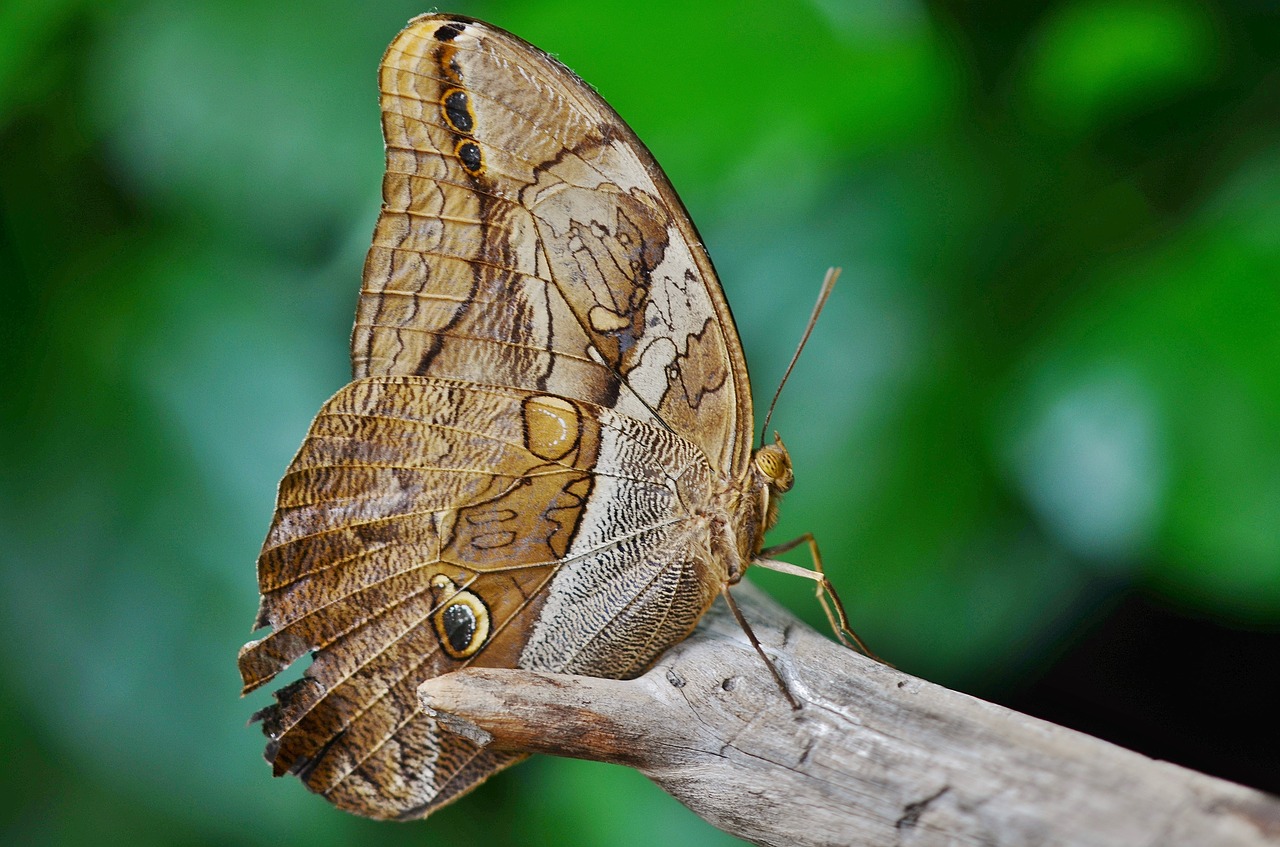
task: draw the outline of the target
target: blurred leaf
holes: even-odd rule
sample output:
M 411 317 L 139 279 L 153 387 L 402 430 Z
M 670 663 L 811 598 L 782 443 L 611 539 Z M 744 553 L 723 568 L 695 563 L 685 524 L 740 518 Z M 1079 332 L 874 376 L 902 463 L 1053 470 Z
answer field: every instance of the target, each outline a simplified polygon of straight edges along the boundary
M 1105 363 L 1096 363 L 1096 370 L 1076 369 L 1069 374 L 1043 373 L 1038 376 L 1052 385 L 1041 397 L 1032 385 L 1020 411 L 1031 419 L 1021 421 L 1009 438 L 1009 463 L 1031 504 L 1051 533 L 1076 555 L 1089 561 L 1114 563 L 1145 552 L 1153 541 L 1166 495 L 1169 458 L 1161 429 L 1163 420 L 1150 395 L 1151 387 L 1122 368 L 1107 370 Z
M 1126 508 L 1145 527 L 1155 518 L 1156 533 L 1141 529 L 1111 555 L 1162 555 L 1153 561 L 1151 578 L 1186 604 L 1230 618 L 1254 619 L 1280 611 L 1280 478 L 1280 286 L 1273 285 L 1280 262 L 1280 241 L 1273 236 L 1280 211 L 1275 154 L 1253 165 L 1195 222 L 1144 258 L 1126 257 L 1100 272 L 1087 298 L 1076 304 L 1036 358 L 1030 383 L 1050 392 L 1053 404 L 1074 403 L 1107 431 L 1074 441 L 1065 430 L 1034 448 L 1012 446 L 1028 461 L 1051 461 L 1058 480 L 1023 478 L 1031 500 L 1041 504 L 1047 526 L 1058 526 L 1061 540 L 1081 554 L 1094 555 Z M 1100 447 L 1125 436 L 1112 400 L 1072 393 L 1093 372 L 1119 367 L 1144 386 L 1133 397 L 1154 393 L 1154 404 L 1143 400 L 1137 453 L 1096 454 Z M 1082 487 L 1038 495 L 1041 486 L 1068 485 L 1079 476 Z M 1085 515 L 1104 506 L 1107 510 L 1084 525 Z M 1126 484 L 1133 490 L 1127 503 L 1119 500 Z M 1018 404 L 1036 403 L 1024 391 Z M 1087 485 L 1080 473 L 1094 474 Z
M 54 81 L 49 64 L 52 57 L 58 54 L 49 48 L 61 29 L 73 15 L 80 3 L 76 0 L 26 0 L 0 5 L 0 129 L 5 125 L 15 103 L 31 99 Z
M 1211 79 L 1220 61 L 1215 25 L 1202 6 L 1185 0 L 1074 0 L 1043 23 L 1033 48 L 1026 79 L 1026 93 L 1038 118 L 1048 125 L 1079 131 L 1129 111 L 1141 111 Z
M 353 15 L 351 5 L 335 0 L 310 5 L 305 15 L 290 5 L 140 3 L 129 14 L 109 19 L 91 78 L 91 115 L 107 136 L 111 161 L 131 187 L 165 212 L 193 216 L 204 225 L 229 229 L 236 237 L 319 252 L 355 213 L 372 217 L 382 164 L 376 93 L 376 58 L 409 14 Z
M 552 51 L 595 87 L 639 133 L 688 199 L 695 180 L 722 177 L 758 148 L 779 152 L 769 165 L 783 175 L 818 173 L 831 155 L 878 147 L 928 130 L 954 94 L 952 81 L 923 16 L 904 11 L 894 25 L 854 29 L 837 13 L 825 14 L 808 2 L 759 3 L 736 7 L 730 16 L 714 4 L 664 3 L 607 7 L 584 7 L 563 3 L 531 4 L 514 8 L 496 21 Z M 632 55 L 620 62 L 619 44 L 661 46 L 660 63 Z
M 716 829 L 696 816 L 636 771 L 619 766 L 574 760 L 540 758 L 523 769 L 530 784 L 525 805 L 520 809 L 519 842 L 531 846 L 561 847 L 568 832 L 573 840 L 585 844 L 607 844 L 616 847 L 648 847 L 657 836 L 663 845 L 720 847 L 745 843 Z

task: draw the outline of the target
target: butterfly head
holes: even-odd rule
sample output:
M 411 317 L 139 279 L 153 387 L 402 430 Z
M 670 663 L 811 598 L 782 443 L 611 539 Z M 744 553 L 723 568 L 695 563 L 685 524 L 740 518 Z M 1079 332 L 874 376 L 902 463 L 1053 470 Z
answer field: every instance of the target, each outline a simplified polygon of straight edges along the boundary
M 794 476 L 788 451 L 779 436 L 775 433 L 775 443 L 762 445 L 753 455 L 752 472 L 755 479 L 753 487 L 760 498 L 760 510 L 758 514 L 761 520 L 756 529 L 752 555 L 759 550 L 766 532 L 776 524 L 781 496 L 794 485 Z
M 794 476 L 788 451 L 780 437 L 775 432 L 775 443 L 763 445 L 756 451 L 753 461 L 756 472 L 760 475 L 773 493 L 780 494 L 790 490 L 794 483 Z

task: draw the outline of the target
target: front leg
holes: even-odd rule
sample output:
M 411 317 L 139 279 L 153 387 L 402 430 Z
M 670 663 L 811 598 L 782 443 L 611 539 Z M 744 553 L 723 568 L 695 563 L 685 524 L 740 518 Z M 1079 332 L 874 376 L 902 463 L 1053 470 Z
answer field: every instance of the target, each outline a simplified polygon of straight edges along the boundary
M 816 594 L 832 629 L 842 644 L 882 663 L 887 664 L 869 649 L 849 625 L 845 610 L 834 588 L 825 575 L 822 564 L 821 555 L 815 538 L 812 533 L 808 532 L 787 542 L 764 549 L 753 559 L 753 563 L 775 571 L 813 580 L 816 584 Z M 790 551 L 802 544 L 807 544 L 814 566 L 813 570 L 772 558 Z

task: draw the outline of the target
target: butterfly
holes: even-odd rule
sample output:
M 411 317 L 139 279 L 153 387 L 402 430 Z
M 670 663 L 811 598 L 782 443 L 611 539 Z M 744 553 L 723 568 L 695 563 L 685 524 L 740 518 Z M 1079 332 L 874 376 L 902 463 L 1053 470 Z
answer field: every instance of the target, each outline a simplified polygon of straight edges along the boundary
M 690 217 L 651 154 L 613 110 L 564 65 L 526 42 L 489 24 L 455 15 L 417 17 L 390 44 L 379 71 L 386 165 L 383 206 L 366 261 L 352 340 L 353 379 L 323 406 L 279 485 L 276 512 L 257 564 L 261 603 L 255 626 L 272 632 L 242 647 L 238 665 L 248 693 L 309 653 L 312 665 L 260 714 L 275 775 L 291 773 L 340 808 L 374 818 L 421 818 L 522 756 L 483 748 L 443 731 L 418 706 L 415 689 L 428 678 L 469 666 L 513 667 L 619 678 L 635 677 L 692 630 L 705 611 L 760 555 L 780 497 L 794 482 L 790 459 L 780 439 L 753 450 L 752 406 L 744 356 L 726 298 Z

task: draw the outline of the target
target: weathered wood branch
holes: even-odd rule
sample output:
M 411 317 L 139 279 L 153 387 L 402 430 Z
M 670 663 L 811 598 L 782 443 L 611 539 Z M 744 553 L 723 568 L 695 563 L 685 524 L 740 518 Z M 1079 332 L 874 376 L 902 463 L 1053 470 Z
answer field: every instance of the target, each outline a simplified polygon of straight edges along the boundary
M 456 717 L 451 728 L 506 748 L 620 763 L 637 768 L 714 826 L 755 843 L 771 845 L 1188 845 L 1280 845 L 1280 799 L 1145 756 L 921 680 L 862 657 L 820 636 L 745 584 L 734 595 L 803 708 L 793 711 L 720 601 L 694 635 L 668 653 L 639 680 L 619 681 L 508 670 L 474 669 L 435 678 L 418 689 L 427 709 Z

